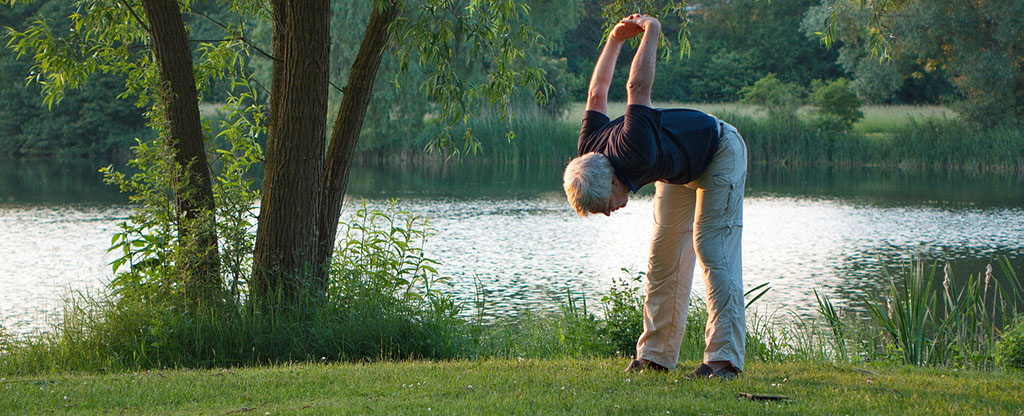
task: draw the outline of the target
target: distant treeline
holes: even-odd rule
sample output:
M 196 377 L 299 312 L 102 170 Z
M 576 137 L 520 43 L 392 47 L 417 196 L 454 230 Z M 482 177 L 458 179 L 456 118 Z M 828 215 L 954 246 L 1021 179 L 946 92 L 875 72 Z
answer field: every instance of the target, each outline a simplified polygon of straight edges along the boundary
M 945 66 L 906 64 L 890 71 L 862 70 L 868 56 L 847 31 L 840 30 L 838 39 L 843 51 L 825 48 L 813 32 L 820 30 L 822 9 L 820 0 L 690 0 L 688 20 L 690 51 L 682 56 L 677 39 L 680 29 L 679 19 L 665 18 L 663 24 L 666 37 L 672 44 L 668 59 L 659 64 L 653 95 L 660 102 L 732 102 L 741 99 L 740 90 L 771 74 L 784 82 L 809 91 L 812 81 L 852 77 L 858 93 L 870 103 L 944 103 L 956 98 L 958 93 Z M 43 104 L 38 84 L 25 82 L 31 74 L 31 56 L 18 57 L 6 47 L 0 51 L 0 155 L 27 156 L 83 156 L 116 157 L 127 155 L 135 137 L 151 137 L 143 110 L 135 107 L 133 97 L 117 98 L 124 90 L 123 80 L 96 73 L 86 85 L 49 109 Z M 601 16 L 602 0 L 529 0 L 530 16 L 519 24 L 531 27 L 542 36 L 541 44 L 527 59 L 544 70 L 551 85 L 544 104 L 535 104 L 536 91 L 523 91 L 514 107 L 531 119 L 536 113 L 556 119 L 574 102 L 583 101 L 602 38 L 605 18 Z M 360 151 L 378 154 L 386 149 L 426 142 L 441 133 L 431 123 L 432 105 L 417 86 L 424 80 L 413 56 L 404 61 L 388 54 L 382 67 L 360 145 Z M 52 28 L 67 24 L 66 15 L 75 12 L 74 0 L 43 0 L 0 9 L 0 27 L 22 28 L 35 19 L 45 19 Z M 226 14 L 217 1 L 196 4 L 202 14 L 188 19 L 196 51 L 202 42 L 227 37 L 213 21 Z M 347 30 L 335 29 L 331 76 L 334 85 L 344 85 L 343 77 L 361 40 Z M 372 0 L 353 0 L 332 3 L 332 27 L 339 28 L 364 25 Z M 628 45 L 620 57 L 610 99 L 623 102 L 632 47 Z M 473 79 L 488 63 L 474 62 L 463 56 L 453 56 L 453 68 L 463 79 Z M 251 22 L 250 41 L 269 50 L 271 30 L 268 22 Z M 203 99 L 211 104 L 224 100 L 231 86 L 226 80 L 210 88 Z M 270 61 L 255 55 L 247 64 L 259 78 L 269 73 Z M 331 91 L 333 103 L 340 101 L 341 92 Z M 453 8 L 456 13 L 467 0 L 458 0 Z M 502 124 L 500 120 L 486 120 L 491 127 Z M 211 138 L 217 128 L 215 113 L 213 117 Z M 500 118 L 486 113 L 477 117 Z

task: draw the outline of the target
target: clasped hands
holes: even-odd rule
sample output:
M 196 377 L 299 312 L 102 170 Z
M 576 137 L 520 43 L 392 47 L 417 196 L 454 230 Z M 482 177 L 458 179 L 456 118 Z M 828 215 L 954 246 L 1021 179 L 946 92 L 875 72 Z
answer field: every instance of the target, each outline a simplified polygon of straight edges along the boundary
M 624 41 L 632 38 L 647 30 L 652 27 L 660 28 L 660 23 L 657 19 L 644 14 L 632 14 L 622 19 L 613 28 L 609 37 L 619 41 Z

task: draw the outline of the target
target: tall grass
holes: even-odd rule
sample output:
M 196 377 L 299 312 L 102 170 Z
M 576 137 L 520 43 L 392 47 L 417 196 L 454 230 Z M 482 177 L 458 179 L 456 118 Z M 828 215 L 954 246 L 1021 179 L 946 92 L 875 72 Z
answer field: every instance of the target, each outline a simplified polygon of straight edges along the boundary
M 964 169 L 983 171 L 1008 170 L 1024 172 L 1024 129 L 1011 127 L 993 127 L 982 129 L 974 128 L 955 119 L 926 119 L 921 121 L 916 120 L 896 129 L 892 135 L 893 162 L 913 167 L 923 168 Z
M 870 107 L 866 109 L 867 117 L 852 128 L 844 130 L 816 123 L 811 118 L 803 117 L 783 121 L 766 118 L 755 107 L 732 104 L 707 104 L 695 106 L 729 122 L 738 128 L 746 141 L 751 163 L 793 166 L 890 166 L 965 171 L 1024 171 L 1024 129 L 1009 127 L 973 128 L 942 107 Z M 472 153 L 472 157 L 499 162 L 565 161 L 575 156 L 582 108 L 578 105 L 568 116 L 557 118 L 528 110 L 514 114 L 512 118 L 501 119 L 495 115 L 481 114 L 449 133 L 454 138 L 449 149 L 435 149 L 430 144 L 442 131 L 441 127 L 429 123 L 419 134 L 367 141 L 387 144 L 359 150 L 363 159 L 445 160 L 450 151 L 457 148 L 460 154 Z M 479 147 L 466 147 L 461 138 L 468 131 L 478 142 Z M 608 111 L 614 118 L 626 108 L 622 103 L 612 103 Z
M 420 132 L 400 137 L 376 137 L 366 138 L 365 142 L 377 144 L 359 148 L 359 157 L 372 160 L 419 160 L 434 161 L 447 160 L 451 154 L 467 157 L 476 157 L 497 162 L 516 162 L 531 163 L 541 161 L 555 161 L 569 158 L 575 155 L 580 126 L 579 122 L 568 122 L 543 114 L 535 109 L 515 112 L 504 118 L 486 111 L 447 132 L 447 139 L 439 145 L 438 138 L 445 135 L 445 127 L 429 120 Z
M 834 131 L 819 128 L 809 122 L 798 119 L 784 120 L 760 119 L 734 114 L 726 114 L 721 117 L 738 128 L 747 144 L 749 159 L 752 163 L 791 166 L 855 166 L 875 164 L 884 164 L 889 158 L 890 149 L 886 142 L 854 131 Z

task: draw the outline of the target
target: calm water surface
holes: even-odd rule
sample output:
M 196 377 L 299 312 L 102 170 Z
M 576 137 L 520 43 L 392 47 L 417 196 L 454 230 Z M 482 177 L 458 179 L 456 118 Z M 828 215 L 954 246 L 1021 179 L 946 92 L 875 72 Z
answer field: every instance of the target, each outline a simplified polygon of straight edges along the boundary
M 744 232 L 744 279 L 748 288 L 768 281 L 773 289 L 762 299 L 762 310 L 808 314 L 813 310 L 815 288 L 834 297 L 840 305 L 857 306 L 859 295 L 884 285 L 881 263 L 896 265 L 918 255 L 931 262 L 949 260 L 958 279 L 981 272 L 994 257 L 1007 255 L 1018 271 L 1024 271 L 1024 181 L 1019 176 L 945 174 L 878 169 L 798 170 L 756 168 L 750 171 Z M 374 207 L 383 207 L 389 198 L 398 198 L 401 209 L 428 217 L 437 234 L 426 243 L 428 255 L 443 262 L 441 273 L 452 277 L 452 288 L 460 299 L 469 302 L 475 293 L 474 279 L 481 281 L 491 313 L 554 310 L 569 291 L 594 305 L 615 279 L 629 276 L 621 270 L 644 271 L 651 229 L 652 190 L 646 189 L 612 217 L 577 218 L 566 203 L 560 189 L 561 166 L 517 166 L 467 162 L 441 166 L 366 165 L 353 170 L 345 218 L 353 215 L 361 198 Z M 64 162 L 0 160 L 0 322 L 10 333 L 29 333 L 47 328 L 47 323 L 59 318 L 64 298 L 79 292 L 98 294 L 111 277 L 107 248 L 117 223 L 128 218 L 125 198 L 101 182 L 98 162 L 82 161 Z M 704 294 L 698 269 L 694 294 Z

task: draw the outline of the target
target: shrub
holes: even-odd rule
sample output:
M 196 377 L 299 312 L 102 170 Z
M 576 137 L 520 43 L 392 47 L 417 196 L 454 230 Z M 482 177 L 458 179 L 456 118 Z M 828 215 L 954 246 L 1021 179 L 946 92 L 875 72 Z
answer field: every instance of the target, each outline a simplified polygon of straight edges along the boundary
M 864 114 L 860 109 L 862 102 L 852 90 L 849 81 L 845 78 L 838 79 L 826 82 L 819 80 L 812 81 L 812 91 L 809 96 L 809 101 L 817 108 L 814 112 L 817 123 L 826 129 L 839 130 L 849 129 L 855 122 L 863 118 Z
M 773 74 L 769 74 L 752 85 L 741 89 L 740 94 L 744 103 L 754 104 L 763 106 L 767 110 L 770 120 L 795 120 L 797 111 L 801 103 L 801 92 L 799 87 L 794 84 L 781 81 Z
M 1004 331 L 999 341 L 997 342 L 994 354 L 996 362 L 1003 367 L 1009 368 L 1024 369 L 1024 316 L 1019 316 L 1012 325 Z

